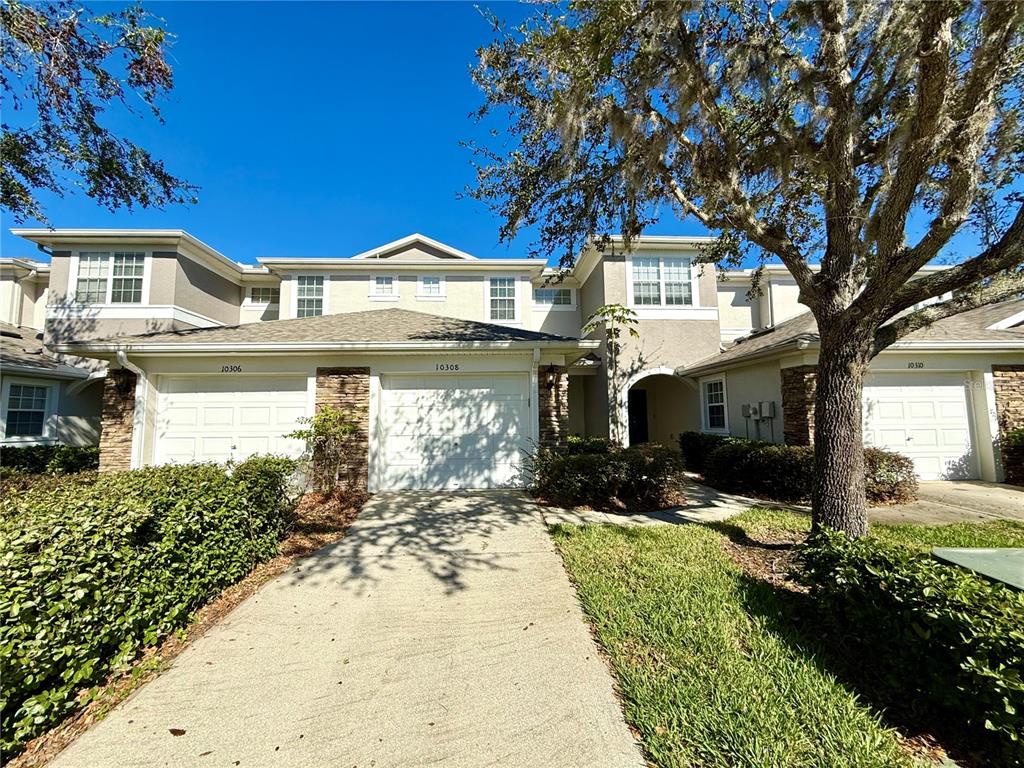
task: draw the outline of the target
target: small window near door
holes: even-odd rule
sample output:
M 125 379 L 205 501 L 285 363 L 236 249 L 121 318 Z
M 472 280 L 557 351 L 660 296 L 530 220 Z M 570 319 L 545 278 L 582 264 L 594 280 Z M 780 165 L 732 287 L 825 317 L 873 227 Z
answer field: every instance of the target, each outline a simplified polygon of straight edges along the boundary
M 296 317 L 301 318 L 319 316 L 323 314 L 324 298 L 324 278 L 321 274 L 317 276 L 298 276 L 297 281 Z
M 44 435 L 47 412 L 48 387 L 13 383 L 9 387 L 5 424 L 5 437 L 40 437 Z
M 711 431 L 723 431 L 727 430 L 725 388 L 724 379 L 716 379 L 703 382 L 702 387 L 703 412 L 704 429 Z

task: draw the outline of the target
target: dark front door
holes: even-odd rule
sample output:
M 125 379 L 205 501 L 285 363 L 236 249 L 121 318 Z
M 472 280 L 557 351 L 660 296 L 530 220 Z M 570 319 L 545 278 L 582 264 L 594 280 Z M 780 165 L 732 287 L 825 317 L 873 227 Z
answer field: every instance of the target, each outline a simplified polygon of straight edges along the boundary
M 648 427 L 647 395 L 646 390 L 634 389 L 628 392 L 628 418 L 629 440 L 630 445 L 636 445 L 647 442 L 649 438 Z

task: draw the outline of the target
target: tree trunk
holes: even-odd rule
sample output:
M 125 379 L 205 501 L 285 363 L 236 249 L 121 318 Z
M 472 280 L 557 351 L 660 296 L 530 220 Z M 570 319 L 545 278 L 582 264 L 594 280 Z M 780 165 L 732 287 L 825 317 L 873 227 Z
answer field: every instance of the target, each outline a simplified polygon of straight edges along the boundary
M 867 518 L 863 442 L 862 391 L 869 360 L 869 344 L 847 329 L 822 334 L 816 388 L 814 424 L 814 485 L 812 497 L 812 516 L 814 530 L 825 527 L 841 531 L 851 537 L 862 537 L 867 531 Z

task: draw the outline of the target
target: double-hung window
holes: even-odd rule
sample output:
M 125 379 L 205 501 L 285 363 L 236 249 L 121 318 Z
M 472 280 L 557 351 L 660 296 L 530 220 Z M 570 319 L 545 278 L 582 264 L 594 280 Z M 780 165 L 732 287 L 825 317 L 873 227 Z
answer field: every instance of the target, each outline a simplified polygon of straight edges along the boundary
M 370 286 L 370 294 L 371 298 L 390 299 L 398 298 L 397 284 L 395 277 L 390 275 L 376 275 L 371 277 Z
M 422 298 L 440 298 L 443 296 L 442 283 L 442 278 L 438 275 L 424 275 L 419 277 L 417 295 Z
M 677 257 L 638 256 L 632 259 L 631 273 L 633 305 L 644 307 L 676 307 L 693 306 L 692 265 L 689 258 Z
M 9 387 L 5 420 L 5 437 L 43 437 L 45 430 L 49 387 L 16 383 L 11 383 Z
M 280 288 L 269 286 L 255 286 L 250 289 L 250 300 L 252 304 L 265 305 L 277 305 L 280 301 Z
M 102 304 L 106 303 L 129 304 L 138 304 L 143 302 L 143 290 L 145 267 L 145 254 L 137 252 L 83 252 L 79 254 L 77 276 L 74 295 L 76 302 L 86 304 Z
M 489 281 L 489 319 L 493 321 L 516 321 L 516 279 L 512 277 L 491 277 Z
M 726 416 L 725 384 L 723 379 L 715 379 L 702 382 L 702 391 L 704 411 L 704 426 L 706 430 L 723 431 L 727 428 Z
M 323 314 L 324 308 L 324 277 L 320 275 L 304 275 L 297 278 L 296 291 L 296 317 L 301 318 L 319 316 Z
M 549 288 L 536 288 L 534 292 L 534 301 L 536 305 L 551 306 L 572 306 L 572 291 L 568 288 Z

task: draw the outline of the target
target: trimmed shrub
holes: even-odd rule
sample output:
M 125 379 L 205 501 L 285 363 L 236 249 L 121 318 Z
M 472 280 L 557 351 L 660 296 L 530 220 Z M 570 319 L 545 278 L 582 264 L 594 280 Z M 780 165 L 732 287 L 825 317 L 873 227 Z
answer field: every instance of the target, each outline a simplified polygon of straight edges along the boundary
M 851 665 L 851 672 L 864 679 L 871 690 L 885 700 L 879 703 L 961 727 L 980 744 L 1000 754 L 1000 765 L 1024 765 L 1024 594 L 960 568 L 939 563 L 930 556 L 868 538 L 852 541 L 837 532 L 823 531 L 811 538 L 800 551 L 797 577 L 811 590 L 814 628 L 837 659 L 871 660 Z
M 97 469 L 99 462 L 99 450 L 97 446 L 88 446 L 82 447 L 59 445 L 38 445 L 19 447 L 3 447 L 0 451 L 0 465 L 29 474 L 68 474 Z
M 564 506 L 590 506 L 596 508 L 639 508 L 662 504 L 671 490 L 673 477 L 682 469 L 680 453 L 672 448 L 655 445 L 645 445 L 623 449 L 603 442 L 603 452 L 570 452 L 557 448 L 539 447 L 525 462 L 530 488 L 535 495 Z M 596 450 L 602 447 L 595 442 L 591 447 Z
M 814 447 L 752 441 L 741 438 L 703 435 L 714 439 L 704 441 L 687 436 L 701 433 L 685 433 L 680 438 L 681 446 L 685 440 L 684 459 L 689 469 L 701 464 L 704 481 L 709 485 L 727 491 L 750 494 L 784 502 L 798 502 L 810 499 L 814 480 Z M 917 496 L 918 485 L 912 461 L 903 455 L 875 448 L 865 448 L 865 474 L 867 499 L 871 503 L 899 503 L 914 500 Z M 693 459 L 685 459 L 688 451 L 695 455 Z
M 810 497 L 813 480 L 813 449 L 807 446 L 794 446 L 736 439 L 715 449 L 705 461 L 704 480 L 711 486 L 732 492 L 753 494 L 784 502 L 798 502 Z
M 566 452 L 570 454 L 604 454 L 609 452 L 611 445 L 610 441 L 606 438 L 594 437 L 584 437 L 576 435 L 572 435 L 567 438 L 566 445 Z
M 1004 433 L 1001 437 L 1001 450 L 1006 483 L 1024 486 L 1024 427 Z
M 690 471 L 700 474 L 704 473 L 706 461 L 716 449 L 739 439 L 731 436 L 691 431 L 680 433 L 678 440 L 685 468 Z
M 192 613 L 227 586 L 245 576 L 256 564 L 273 556 L 290 515 L 286 486 L 295 464 L 287 459 L 257 457 L 227 469 L 211 464 L 157 467 L 100 475 L 89 485 L 74 476 L 5 496 L 0 503 L 0 653 L 3 664 L 4 687 L 0 704 L 3 758 L 10 757 L 29 739 L 51 727 L 75 709 L 78 690 L 100 683 L 109 673 L 131 662 L 140 650 L 187 623 Z

